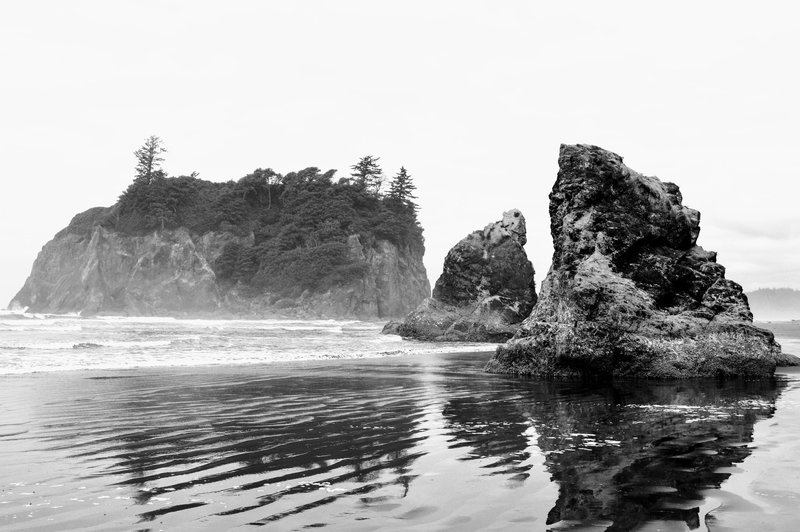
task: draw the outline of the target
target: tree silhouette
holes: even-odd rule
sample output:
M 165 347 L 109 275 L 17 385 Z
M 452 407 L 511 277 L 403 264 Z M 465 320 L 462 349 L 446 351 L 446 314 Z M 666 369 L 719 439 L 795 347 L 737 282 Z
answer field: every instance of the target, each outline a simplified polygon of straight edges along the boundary
M 383 172 L 378 163 L 381 158 L 368 155 L 361 158 L 357 164 L 351 166 L 351 176 L 355 184 L 363 187 L 374 194 L 379 194 L 383 181 Z
M 151 135 L 140 148 L 133 152 L 137 160 L 135 180 L 143 180 L 149 184 L 157 177 L 165 177 L 165 173 L 160 169 L 160 163 L 165 160 L 161 155 L 167 152 L 161 139 L 155 135 Z
M 388 198 L 397 204 L 412 210 L 416 211 L 418 207 L 413 200 L 417 198 L 412 194 L 416 188 L 411 177 L 405 168 L 401 166 L 400 170 L 390 183 L 389 188 Z

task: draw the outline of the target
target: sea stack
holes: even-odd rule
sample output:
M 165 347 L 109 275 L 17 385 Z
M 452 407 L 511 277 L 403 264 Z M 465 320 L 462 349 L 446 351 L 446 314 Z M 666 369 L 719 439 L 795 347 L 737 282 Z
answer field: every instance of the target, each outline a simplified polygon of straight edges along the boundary
M 442 341 L 502 342 L 512 337 L 522 321 L 530 312 L 537 299 L 534 281 L 534 270 L 523 247 L 527 240 L 524 215 L 518 210 L 513 209 L 504 213 L 502 219 L 470 234 L 455 245 L 446 256 L 442 275 L 437 280 L 431 298 L 426 299 L 401 322 L 388 324 L 384 332 L 396 333 L 408 338 Z
M 716 262 L 716 253 L 695 245 L 699 234 L 700 212 L 684 206 L 678 186 L 630 170 L 619 155 L 591 145 L 561 145 L 558 177 L 550 195 L 551 233 L 555 250 L 551 267 L 542 287 L 539 302 L 511 340 L 499 348 L 487 365 L 487 371 L 564 378 L 590 376 L 673 378 L 733 376 L 758 377 L 771 375 L 782 353 L 771 332 L 755 327 L 742 286 L 725 278 L 725 268 Z
M 376 195 L 360 184 L 347 181 L 332 182 L 333 170 L 323 173 L 313 167 L 283 176 L 261 168 L 235 182 L 209 182 L 193 176 L 136 178 L 114 206 L 93 208 L 77 215 L 42 248 L 22 289 L 11 302 L 9 307 L 42 313 L 68 313 L 142 316 L 282 318 L 386 319 L 403 317 L 431 293 L 423 261 L 424 241 L 413 203 Z

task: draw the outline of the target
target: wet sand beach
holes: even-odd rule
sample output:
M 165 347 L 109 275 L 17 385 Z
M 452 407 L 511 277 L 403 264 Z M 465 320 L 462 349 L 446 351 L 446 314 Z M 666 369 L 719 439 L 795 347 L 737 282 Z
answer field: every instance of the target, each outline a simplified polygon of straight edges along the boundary
M 488 353 L 462 353 L 227 367 L 167 368 L 59 372 L 0 376 L 0 527 L 4 530 L 197 530 L 252 529 L 298 530 L 319 527 L 336 530 L 671 530 L 704 529 L 706 521 L 712 530 L 791 530 L 798 517 L 800 437 L 800 373 L 791 369 L 769 382 L 620 383 L 609 385 L 543 382 L 482 373 Z

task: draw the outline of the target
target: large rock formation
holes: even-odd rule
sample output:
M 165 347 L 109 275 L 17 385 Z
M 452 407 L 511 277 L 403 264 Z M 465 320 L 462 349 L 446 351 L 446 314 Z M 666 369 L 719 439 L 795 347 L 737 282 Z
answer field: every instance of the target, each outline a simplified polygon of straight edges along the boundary
M 347 240 L 350 260 L 363 269 L 364 274 L 322 290 L 305 290 L 296 298 L 277 298 L 268 293 L 260 297 L 243 295 L 236 289 L 225 292 L 222 306 L 243 315 L 262 314 L 268 311 L 279 314 L 302 317 L 355 318 L 368 320 L 372 319 L 404 316 L 432 292 L 421 252 L 410 247 L 399 247 L 388 240 L 377 240 L 369 246 L 365 246 L 358 235 L 350 235 Z
M 368 247 L 363 246 L 357 234 L 348 239 L 349 256 L 362 274 L 321 291 L 306 290 L 299 297 L 279 299 L 268 293 L 254 295 L 240 286 L 218 282 L 213 267 L 225 246 L 234 243 L 247 250 L 253 246 L 254 235 L 240 236 L 224 231 L 210 231 L 198 236 L 183 228 L 158 231 L 143 235 L 125 235 L 95 224 L 87 233 L 61 232 L 42 249 L 24 286 L 10 304 L 11 308 L 27 308 L 33 312 L 61 313 L 78 312 L 82 314 L 171 315 L 195 316 L 200 315 L 286 316 L 371 319 L 401 316 L 413 308 L 431 292 L 420 252 L 400 248 L 388 241 L 378 240 Z
M 487 366 L 488 371 L 563 377 L 608 375 L 663 378 L 735 375 L 746 377 L 772 375 L 780 349 L 771 332 L 754 327 L 747 300 L 739 285 L 725 278 L 725 268 L 716 262 L 716 254 L 696 245 L 700 216 L 697 211 L 683 206 L 678 186 L 639 174 L 624 165 L 620 156 L 597 147 L 585 145 L 561 146 L 558 176 L 550 196 L 551 232 L 555 249 L 552 265 L 542 287 L 539 303 L 510 342 L 500 347 Z
M 442 274 L 435 284 L 432 297 L 425 300 L 400 323 L 389 324 L 385 330 L 411 338 L 448 341 L 478 341 L 497 342 L 511 338 L 536 301 L 533 267 L 525 252 L 526 232 L 524 215 L 515 209 L 504 213 L 502 219 L 468 235 L 449 251 L 446 257 Z
M 23 287 L 11 303 L 9 307 L 26 307 L 35 312 L 96 314 L 100 312 L 115 312 L 139 315 L 158 313 L 174 313 L 189 309 L 196 311 L 213 311 L 219 309 L 219 296 L 214 275 L 202 245 L 198 246 L 184 229 L 141 236 L 123 237 L 98 226 L 88 236 L 63 232 L 45 245 L 34 263 L 31 274 Z

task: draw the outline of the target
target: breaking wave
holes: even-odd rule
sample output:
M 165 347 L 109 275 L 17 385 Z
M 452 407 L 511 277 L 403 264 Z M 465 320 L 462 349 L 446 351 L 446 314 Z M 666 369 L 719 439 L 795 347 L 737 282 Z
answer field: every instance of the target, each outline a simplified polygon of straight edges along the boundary
M 75 315 L 37 315 L 20 312 L 1 311 L 0 316 L 0 374 L 9 374 L 86 369 L 118 369 L 148 367 L 260 364 L 309 360 L 370 358 L 414 354 L 428 354 L 464 351 L 491 351 L 496 347 L 491 344 L 454 343 L 450 344 L 404 341 L 397 336 L 380 334 L 383 323 L 348 320 L 314 320 L 276 319 L 254 320 L 236 319 L 230 320 L 108 316 L 85 318 Z

